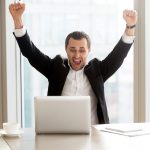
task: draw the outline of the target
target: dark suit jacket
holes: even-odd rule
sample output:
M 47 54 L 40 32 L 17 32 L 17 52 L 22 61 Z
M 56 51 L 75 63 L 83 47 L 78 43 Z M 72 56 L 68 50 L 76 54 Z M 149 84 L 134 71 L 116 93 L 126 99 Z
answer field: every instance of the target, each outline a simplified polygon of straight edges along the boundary
M 105 100 L 104 89 L 104 82 L 120 67 L 130 48 L 132 44 L 127 44 L 122 41 L 122 39 L 120 39 L 118 43 L 114 48 L 110 54 L 103 60 L 101 61 L 96 58 L 93 59 L 85 66 L 84 71 L 87 77 L 96 96 L 97 100 L 97 114 L 99 122 L 100 123 L 109 123 L 109 119 Z M 52 59 L 50 58 L 46 55 L 41 52 L 33 43 L 30 39 L 27 33 L 22 37 L 16 37 L 18 44 L 23 55 L 29 60 L 30 64 L 40 72 L 47 78 L 49 82 L 48 91 L 47 95 L 51 96 L 54 95 L 61 95 L 62 90 L 67 76 L 69 72 L 68 60 L 63 58 L 59 55 Z

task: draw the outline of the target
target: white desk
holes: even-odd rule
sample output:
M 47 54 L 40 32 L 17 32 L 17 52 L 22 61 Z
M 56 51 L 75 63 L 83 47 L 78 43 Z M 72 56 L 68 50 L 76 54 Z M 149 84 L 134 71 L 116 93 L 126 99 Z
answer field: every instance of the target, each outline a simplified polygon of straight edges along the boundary
M 24 129 L 24 133 L 21 138 L 12 138 L 4 137 L 4 139 L 8 144 L 12 150 L 150 150 L 150 135 L 145 135 L 141 136 L 131 137 L 115 134 L 99 131 L 95 130 L 97 129 L 92 128 L 91 133 L 90 135 L 73 135 L 57 134 L 49 135 L 51 134 L 43 135 L 35 135 L 33 129 Z
M 0 150 L 10 150 L 10 149 L 7 143 L 0 137 Z

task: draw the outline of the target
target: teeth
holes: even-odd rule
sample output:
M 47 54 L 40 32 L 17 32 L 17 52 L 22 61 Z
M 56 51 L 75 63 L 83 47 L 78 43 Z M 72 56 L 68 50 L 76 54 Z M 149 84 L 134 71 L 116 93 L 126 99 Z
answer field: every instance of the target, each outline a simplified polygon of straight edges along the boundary
M 76 64 L 80 64 L 81 61 L 79 60 L 74 60 L 72 61 Z
M 74 60 L 74 62 L 80 62 L 80 60 Z
M 81 62 L 76 60 L 75 60 L 74 62 Z

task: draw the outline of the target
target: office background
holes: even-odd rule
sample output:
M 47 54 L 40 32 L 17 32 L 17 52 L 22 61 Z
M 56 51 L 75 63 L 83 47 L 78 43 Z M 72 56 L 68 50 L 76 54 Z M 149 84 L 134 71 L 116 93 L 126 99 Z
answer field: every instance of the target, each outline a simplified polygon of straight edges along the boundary
M 136 38 L 135 43 L 132 48 L 123 65 L 117 73 L 109 79 L 105 86 L 106 90 L 105 92 L 109 113 L 110 119 L 112 123 L 125 122 L 133 122 L 150 121 L 150 104 L 148 88 L 149 90 L 149 72 L 148 68 L 149 60 L 148 56 L 150 56 L 148 50 L 149 44 L 148 42 L 150 30 L 147 25 L 150 23 L 149 17 L 148 0 L 143 1 L 137 0 L 101 0 L 103 1 L 95 0 L 43 0 L 24 0 L 27 5 L 26 11 L 24 17 L 24 21 L 29 34 L 36 45 L 45 53 L 52 57 L 59 53 L 65 56 L 64 43 L 64 39 L 68 33 L 74 30 L 83 30 L 90 35 L 92 42 L 92 53 L 90 54 L 90 58 L 94 57 L 95 55 L 102 59 L 110 52 L 120 38 L 124 30 L 125 26 L 122 16 L 122 11 L 126 8 L 132 9 L 134 8 L 138 11 L 139 17 L 138 24 L 136 28 Z M 0 123 L 7 121 L 18 121 L 25 127 L 33 126 L 33 97 L 36 95 L 46 95 L 47 91 L 47 81 L 39 73 L 29 66 L 28 62 L 21 56 L 12 33 L 13 29 L 13 23 L 10 15 L 8 11 L 8 5 L 13 1 L 7 0 L 1 0 L 0 3 L 0 56 Z

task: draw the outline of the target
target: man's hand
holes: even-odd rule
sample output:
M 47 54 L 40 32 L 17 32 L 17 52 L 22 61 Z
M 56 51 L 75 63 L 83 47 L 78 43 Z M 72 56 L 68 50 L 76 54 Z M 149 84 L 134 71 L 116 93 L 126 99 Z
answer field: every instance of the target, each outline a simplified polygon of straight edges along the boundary
M 123 17 L 126 22 L 127 25 L 130 26 L 135 25 L 137 22 L 137 12 L 134 10 L 124 10 L 123 13 Z
M 19 3 L 10 4 L 9 6 L 9 10 L 11 14 L 14 19 L 17 18 L 21 18 L 23 13 L 25 9 L 25 4 L 23 3 L 17 2 Z
M 12 16 L 15 26 L 16 29 L 22 28 L 23 27 L 22 16 L 25 10 L 25 4 L 20 2 L 12 4 L 9 5 L 9 10 Z
M 123 17 L 126 22 L 126 25 L 130 28 L 127 28 L 126 27 L 125 33 L 129 36 L 134 36 L 135 28 L 136 27 L 134 25 L 136 25 L 138 16 L 136 10 L 124 10 L 123 13 Z M 131 26 L 134 26 L 135 27 L 133 27 Z M 129 27 L 131 27 L 133 28 L 131 28 Z

